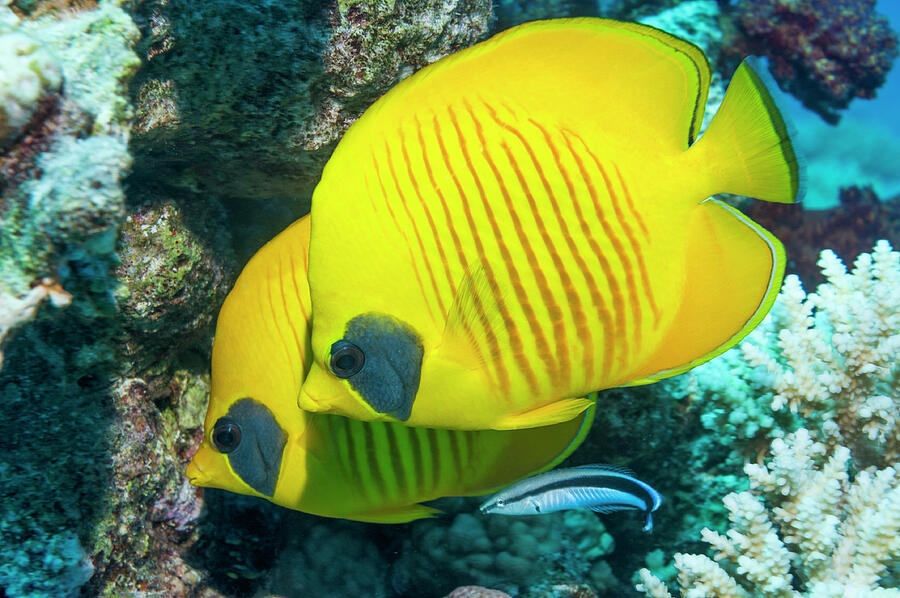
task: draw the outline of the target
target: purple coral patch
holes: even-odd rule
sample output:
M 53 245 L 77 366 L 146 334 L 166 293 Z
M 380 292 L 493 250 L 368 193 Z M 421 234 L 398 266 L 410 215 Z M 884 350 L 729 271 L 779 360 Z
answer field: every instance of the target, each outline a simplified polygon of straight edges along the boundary
M 873 0 L 808 0 L 801 2 L 786 0 L 744 0 L 734 6 L 732 15 L 737 26 L 737 37 L 730 46 L 731 53 L 767 55 L 770 59 L 771 70 L 781 86 L 802 101 L 805 106 L 821 115 L 827 122 L 836 123 L 840 117 L 838 111 L 847 107 L 854 98 L 872 98 L 883 83 L 898 54 L 898 35 L 890 28 L 886 19 L 875 12 Z

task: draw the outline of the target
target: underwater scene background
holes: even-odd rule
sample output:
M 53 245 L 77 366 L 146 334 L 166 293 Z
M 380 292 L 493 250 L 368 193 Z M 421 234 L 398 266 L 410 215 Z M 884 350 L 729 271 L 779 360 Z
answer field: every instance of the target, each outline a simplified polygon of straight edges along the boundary
M 895 0 L 533 0 L 296 0 L 289 2 L 259 0 L 0 0 L 0 589 L 0 597 L 150 596 L 221 597 L 407 597 L 900 596 L 900 372 L 900 121 L 900 76 L 896 68 L 900 6 Z M 632 511 L 603 515 L 577 510 L 530 517 L 492 517 L 478 513 L 479 498 L 447 498 L 434 502 L 444 515 L 404 524 L 369 524 L 306 515 L 259 499 L 189 485 L 184 470 L 201 440 L 210 382 L 210 354 L 216 316 L 239 271 L 263 244 L 309 210 L 312 190 L 340 136 L 365 109 L 398 81 L 433 61 L 524 21 L 564 16 L 601 16 L 647 23 L 694 42 L 708 54 L 714 73 L 707 117 L 713 113 L 738 62 L 749 53 L 766 57 L 797 131 L 797 146 L 807 160 L 808 192 L 802 206 L 773 205 L 726 197 L 786 244 L 788 276 L 770 316 L 737 347 L 685 374 L 652 385 L 602 391 L 591 433 L 564 465 L 604 463 L 627 467 L 664 495 L 651 533 L 641 532 L 643 518 Z

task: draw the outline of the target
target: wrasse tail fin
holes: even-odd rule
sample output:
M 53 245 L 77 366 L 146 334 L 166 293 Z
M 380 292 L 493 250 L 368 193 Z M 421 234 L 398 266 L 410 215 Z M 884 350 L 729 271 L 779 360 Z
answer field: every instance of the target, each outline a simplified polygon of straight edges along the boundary
M 790 127 L 778 106 L 779 92 L 761 62 L 751 57 L 744 60 L 737 69 L 728 87 L 723 102 L 703 136 L 687 153 L 693 155 L 698 167 L 711 169 L 709 195 L 716 193 L 732 193 L 774 202 L 787 203 L 799 201 L 805 191 L 805 168 L 791 141 Z
M 508 430 L 544 426 L 564 422 L 572 419 L 596 403 L 593 398 L 568 398 L 521 413 L 512 414 L 498 421 L 493 428 L 499 430 Z
M 420 504 L 411 505 L 380 510 L 345 516 L 344 518 L 356 521 L 375 523 L 404 523 L 420 519 L 434 517 L 442 513 L 440 510 Z
M 641 371 L 657 372 L 633 382 L 626 386 L 643 384 L 682 373 L 722 353 L 742 340 L 766 315 L 774 302 L 782 282 L 785 264 L 783 245 L 770 233 L 734 208 L 714 199 L 709 199 L 695 210 L 689 223 L 689 239 L 684 297 L 674 321 L 679 323 L 660 344 L 655 354 L 648 359 Z

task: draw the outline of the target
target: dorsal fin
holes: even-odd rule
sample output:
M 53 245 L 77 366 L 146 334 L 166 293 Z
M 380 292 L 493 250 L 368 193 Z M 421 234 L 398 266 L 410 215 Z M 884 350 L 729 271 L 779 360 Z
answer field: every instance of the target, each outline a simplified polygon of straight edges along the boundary
M 374 124 L 379 127 L 407 118 L 409 105 L 444 106 L 466 96 L 493 105 L 501 103 L 520 107 L 541 123 L 555 121 L 576 127 L 584 133 L 593 128 L 607 143 L 623 136 L 631 143 L 660 144 L 675 151 L 686 149 L 698 135 L 706 103 L 711 72 L 703 51 L 691 43 L 648 25 L 595 18 L 574 18 L 530 22 L 511 29 L 481 43 L 443 59 L 398 84 L 360 118 L 342 142 L 360 135 L 361 140 L 368 138 L 367 126 Z M 520 72 L 528 65 L 521 77 L 510 77 L 509 72 Z

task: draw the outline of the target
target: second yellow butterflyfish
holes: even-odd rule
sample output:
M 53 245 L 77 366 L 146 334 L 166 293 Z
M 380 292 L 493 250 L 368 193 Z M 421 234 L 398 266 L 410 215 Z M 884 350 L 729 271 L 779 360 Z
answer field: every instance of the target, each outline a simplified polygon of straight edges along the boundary
M 761 74 L 746 60 L 735 71 L 722 104 L 702 138 L 697 139 L 711 76 L 705 55 L 694 45 L 649 26 L 598 19 L 566 19 L 527 23 L 422 69 L 383 96 L 349 129 L 332 156 L 313 195 L 309 275 L 312 304 L 312 366 L 298 400 L 302 409 L 368 420 L 400 421 L 409 425 L 464 429 L 510 429 L 547 425 L 571 419 L 592 404 L 582 396 L 597 389 L 649 382 L 688 370 L 733 346 L 763 319 L 778 292 L 784 269 L 783 246 L 766 230 L 712 195 L 727 192 L 787 204 L 801 195 L 801 170 L 785 123 Z
M 536 429 L 509 431 L 470 431 L 417 428 L 386 422 L 363 422 L 333 415 L 307 413 L 297 408 L 296 398 L 309 365 L 309 289 L 305 282 L 310 219 L 306 217 L 292 225 L 261 249 L 245 267 L 219 313 L 213 350 L 211 393 L 202 441 L 186 471 L 191 483 L 260 497 L 283 506 L 318 515 L 373 522 L 396 523 L 427 517 L 437 511 L 421 502 L 445 496 L 486 494 L 525 476 L 556 466 L 581 443 L 590 427 L 593 409 L 572 421 Z

